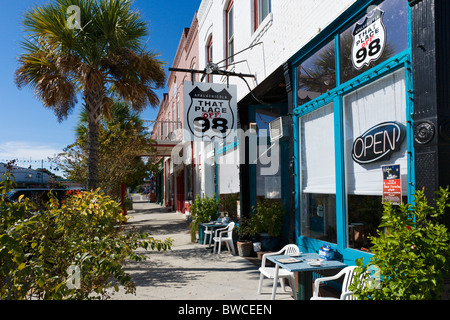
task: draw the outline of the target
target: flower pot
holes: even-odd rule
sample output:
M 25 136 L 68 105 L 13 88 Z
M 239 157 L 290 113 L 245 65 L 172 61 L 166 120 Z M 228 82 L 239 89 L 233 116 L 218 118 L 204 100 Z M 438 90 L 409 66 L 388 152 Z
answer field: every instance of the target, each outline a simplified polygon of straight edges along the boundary
M 243 257 L 247 257 L 251 255 L 253 246 L 251 241 L 238 241 L 237 243 L 237 247 L 239 256 Z
M 261 233 L 260 235 L 261 243 L 261 247 L 262 251 L 275 251 L 278 249 L 279 243 L 279 238 L 277 237 L 270 236 L 266 233 Z

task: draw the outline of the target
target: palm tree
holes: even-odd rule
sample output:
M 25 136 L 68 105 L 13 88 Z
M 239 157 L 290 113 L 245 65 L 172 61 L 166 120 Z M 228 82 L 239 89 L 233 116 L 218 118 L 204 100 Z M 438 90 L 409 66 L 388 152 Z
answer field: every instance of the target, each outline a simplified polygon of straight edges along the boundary
M 153 165 L 149 162 L 145 163 L 139 155 L 143 152 L 152 152 L 153 148 L 152 146 L 153 142 L 143 122 L 140 118 L 138 113 L 131 110 L 128 105 L 122 102 L 114 102 L 111 107 L 111 118 L 107 120 L 104 116 L 100 121 L 99 128 L 99 186 L 104 192 L 112 197 L 118 197 L 121 183 L 131 186 L 142 182 L 144 178 L 148 176 L 148 172 L 153 169 Z M 67 147 L 64 153 L 59 154 L 59 159 L 62 167 L 71 179 L 82 183 L 86 174 L 83 164 L 86 160 L 87 147 L 88 118 L 86 111 L 82 110 L 76 130 L 77 140 L 74 144 Z
M 107 113 L 114 99 L 123 99 L 136 111 L 141 111 L 149 104 L 155 108 L 160 102 L 154 90 L 164 86 L 166 78 L 163 68 L 164 64 L 155 52 L 147 51 L 143 42 L 148 34 L 147 26 L 141 15 L 132 9 L 132 0 L 55 0 L 51 3 L 40 6 L 25 12 L 23 24 L 27 35 L 23 43 L 24 53 L 19 56 L 19 67 L 16 72 L 16 83 L 18 87 L 31 86 L 45 107 L 52 109 L 60 122 L 66 119 L 77 103 L 77 94 L 81 95 L 88 118 L 88 141 L 87 184 L 90 190 L 98 187 L 98 126 L 101 114 Z M 67 12 L 70 5 L 80 9 L 81 21 L 76 21 L 78 28 L 71 28 L 69 24 L 71 14 Z

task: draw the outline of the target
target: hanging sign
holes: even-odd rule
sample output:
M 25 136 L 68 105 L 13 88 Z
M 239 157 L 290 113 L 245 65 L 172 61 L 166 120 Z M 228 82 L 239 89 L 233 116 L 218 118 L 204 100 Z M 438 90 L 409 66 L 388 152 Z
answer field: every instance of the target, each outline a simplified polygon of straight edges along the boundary
M 187 80 L 184 84 L 184 141 L 221 141 L 234 135 L 236 131 L 237 121 L 237 87 L 233 85 L 210 83 L 193 83 Z
M 405 137 L 405 130 L 402 124 L 392 121 L 394 122 L 383 122 L 371 128 L 354 140 L 352 150 L 352 159 L 359 164 L 366 164 L 378 161 L 383 161 L 389 159 L 393 153 L 399 150 Z
M 398 205 L 402 203 L 402 193 L 401 182 L 400 165 L 390 165 L 382 166 L 383 180 L 383 201 L 389 201 L 393 204 Z
M 365 65 L 369 65 L 370 62 L 378 60 L 383 53 L 386 43 L 386 29 L 383 20 L 384 11 L 378 8 L 377 8 L 372 11 L 372 16 L 367 15 L 361 24 L 357 22 L 352 32 L 353 37 L 352 52 L 352 62 L 354 67 L 359 70 Z

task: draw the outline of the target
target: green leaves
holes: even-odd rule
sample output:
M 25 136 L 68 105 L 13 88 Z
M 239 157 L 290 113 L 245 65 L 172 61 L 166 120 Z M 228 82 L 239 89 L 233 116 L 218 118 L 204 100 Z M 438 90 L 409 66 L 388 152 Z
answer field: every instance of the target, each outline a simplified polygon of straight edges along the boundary
M 449 194 L 448 189 L 440 188 L 436 202 L 436 209 L 428 205 L 423 191 L 416 191 L 414 198 L 414 204 L 403 204 L 396 209 L 389 203 L 384 203 L 384 212 L 378 233 L 379 237 L 372 238 L 373 247 L 371 248 L 374 255 L 370 262 L 364 267 L 361 260 L 355 261 L 358 267 L 352 288 L 359 299 L 380 299 L 399 300 L 422 299 L 438 299 L 442 291 L 443 279 L 450 273 L 450 235 L 446 227 L 438 222 L 448 206 Z M 382 279 L 381 288 L 374 289 L 366 285 L 371 267 L 379 268 Z
M 28 199 L 13 203 L 6 201 L 4 197 L 0 197 L 0 300 L 7 299 L 89 299 L 105 297 L 112 281 L 125 287 L 127 292 L 134 292 L 134 284 L 123 268 L 124 262 L 128 259 L 141 260 L 147 257 L 143 254 L 134 251 L 139 248 L 162 251 L 169 250 L 172 245 L 172 239 L 156 240 L 145 233 L 139 233 L 126 227 L 126 219 L 121 213 L 121 208 L 119 204 L 97 190 L 93 192 L 74 193 L 67 198 L 64 204 L 60 204 L 56 198 L 51 198 L 45 209 L 30 217 L 29 211 L 32 206 Z M 72 288 L 67 285 L 68 281 L 72 276 L 78 277 L 75 282 L 80 284 L 79 288 Z M 6 194 L 10 178 L 6 176 L 4 186 L 0 185 L 0 193 Z M 67 272 L 74 268 L 80 272 L 75 275 Z
M 220 205 L 220 200 L 218 200 L 215 193 L 211 198 L 207 194 L 202 198 L 197 196 L 194 203 L 190 206 L 193 221 L 191 222 L 190 227 L 191 241 L 194 242 L 196 241 L 196 232 L 201 223 L 203 223 L 216 220 L 218 217 L 218 212 Z

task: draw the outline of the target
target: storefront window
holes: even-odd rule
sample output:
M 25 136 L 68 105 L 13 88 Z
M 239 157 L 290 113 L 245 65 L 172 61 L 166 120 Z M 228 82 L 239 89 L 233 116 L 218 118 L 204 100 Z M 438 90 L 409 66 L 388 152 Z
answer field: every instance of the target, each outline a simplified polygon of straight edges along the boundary
M 402 131 L 406 126 L 405 72 L 401 69 L 382 78 L 343 97 L 344 109 L 344 129 L 345 143 L 344 148 L 346 171 L 348 247 L 363 250 L 369 250 L 370 246 L 369 236 L 376 236 L 376 231 L 381 221 L 382 212 L 383 178 L 382 166 L 395 164 L 400 166 L 400 172 L 401 188 L 404 202 L 406 201 L 407 189 L 407 176 L 408 168 L 407 163 L 406 140 Z
M 336 215 L 335 160 L 334 133 L 334 121 L 333 104 L 329 104 L 300 118 L 301 155 L 301 212 L 300 223 L 301 235 L 330 242 L 336 243 Z
M 258 143 L 256 167 L 256 195 L 258 200 L 267 199 L 281 199 L 281 183 L 280 152 L 278 143 L 276 144 L 271 144 L 269 134 L 269 123 L 280 116 L 280 107 L 274 107 L 272 108 L 264 108 L 256 109 L 255 116 L 256 124 L 258 132 Z
M 327 92 L 336 86 L 335 49 L 334 40 L 332 40 L 298 66 L 297 70 L 298 84 L 298 106 L 316 98 L 322 94 Z
M 383 2 L 377 6 L 369 6 L 367 14 L 346 30 L 340 34 L 340 53 L 341 75 L 341 84 L 359 75 L 373 67 L 408 48 L 407 33 L 407 1 L 399 0 L 389 0 Z

